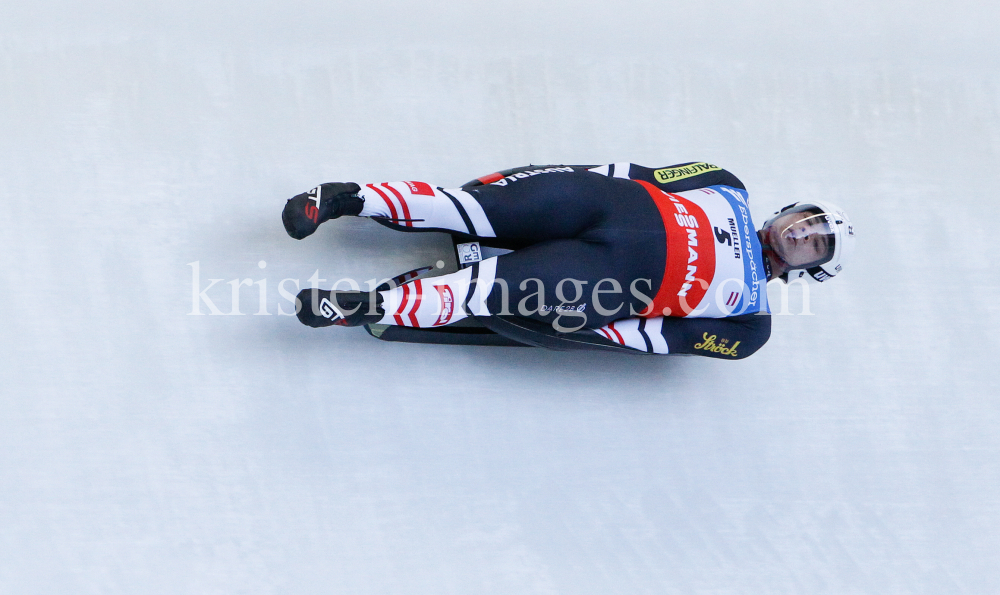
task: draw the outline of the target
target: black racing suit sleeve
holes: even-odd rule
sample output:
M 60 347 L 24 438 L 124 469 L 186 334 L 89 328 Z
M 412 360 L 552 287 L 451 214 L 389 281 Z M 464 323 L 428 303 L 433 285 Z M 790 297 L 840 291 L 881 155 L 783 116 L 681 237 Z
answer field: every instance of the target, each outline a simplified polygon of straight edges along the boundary
M 724 169 L 708 164 L 693 162 L 688 162 L 670 166 L 666 168 L 655 169 L 632 164 L 629 171 L 629 177 L 634 180 L 642 180 L 653 184 L 666 192 L 680 192 L 717 185 L 721 185 L 746 190 L 744 184 L 733 174 Z M 665 170 L 672 170 L 692 165 L 707 166 L 708 171 L 673 181 L 663 182 L 657 177 L 655 172 Z
M 771 315 L 766 313 L 757 313 L 723 318 L 688 318 L 664 317 L 661 332 L 667 344 L 670 354 L 688 354 L 727 359 L 744 359 L 759 350 L 770 337 L 771 325 Z

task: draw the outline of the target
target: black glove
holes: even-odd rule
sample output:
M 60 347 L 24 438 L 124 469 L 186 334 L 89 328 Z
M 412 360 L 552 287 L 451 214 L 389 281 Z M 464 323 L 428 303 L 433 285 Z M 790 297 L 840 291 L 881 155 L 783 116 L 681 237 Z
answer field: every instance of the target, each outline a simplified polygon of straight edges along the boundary
M 385 315 L 382 306 L 383 299 L 380 294 L 374 293 L 374 308 L 371 294 L 367 292 L 352 291 L 336 292 L 319 289 L 303 289 L 297 296 L 297 318 L 305 325 L 318 328 L 334 325 L 345 326 L 357 326 L 376 323 Z
M 355 183 L 325 183 L 306 193 L 299 194 L 287 201 L 282 214 L 282 220 L 287 233 L 295 239 L 302 239 L 314 233 L 321 223 L 345 215 L 358 215 L 363 207 L 364 199 L 359 196 L 360 186 Z

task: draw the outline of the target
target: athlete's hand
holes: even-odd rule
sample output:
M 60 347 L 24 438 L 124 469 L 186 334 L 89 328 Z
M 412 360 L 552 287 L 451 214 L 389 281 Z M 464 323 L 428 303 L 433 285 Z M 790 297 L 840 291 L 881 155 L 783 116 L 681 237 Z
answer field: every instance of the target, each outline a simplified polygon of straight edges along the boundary
M 302 239 L 314 233 L 320 224 L 330 219 L 346 215 L 357 215 L 362 209 L 364 200 L 358 196 L 361 187 L 355 183 L 325 183 L 307 192 L 295 196 L 287 201 L 282 214 L 282 221 L 287 232 L 293 239 Z

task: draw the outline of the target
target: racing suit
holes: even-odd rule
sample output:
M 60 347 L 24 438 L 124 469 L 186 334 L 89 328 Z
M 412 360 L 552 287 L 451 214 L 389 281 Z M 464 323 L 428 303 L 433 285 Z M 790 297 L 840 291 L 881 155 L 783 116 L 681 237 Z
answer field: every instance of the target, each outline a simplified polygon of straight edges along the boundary
M 523 168 L 509 175 L 493 174 L 463 188 L 447 189 L 413 181 L 366 184 L 359 193 L 365 200 L 361 214 L 399 231 L 444 231 L 463 241 L 481 241 L 513 249 L 508 253 L 485 259 L 455 273 L 415 280 L 381 291 L 385 314 L 379 324 L 429 328 L 452 324 L 468 316 L 515 316 L 550 323 L 557 332 L 587 331 L 609 344 L 655 354 L 694 354 L 726 359 L 744 358 L 758 350 L 770 336 L 766 265 L 750 214 L 746 187 L 730 172 L 708 163 L 690 163 L 656 169 L 625 163 L 598 166 L 562 166 Z

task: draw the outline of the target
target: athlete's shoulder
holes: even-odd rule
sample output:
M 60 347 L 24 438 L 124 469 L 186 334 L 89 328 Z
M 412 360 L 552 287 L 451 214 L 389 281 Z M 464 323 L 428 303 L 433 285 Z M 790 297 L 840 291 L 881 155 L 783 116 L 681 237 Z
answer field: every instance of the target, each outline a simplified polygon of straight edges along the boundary
M 726 186 L 746 190 L 745 185 L 732 173 L 716 165 L 705 162 L 688 162 L 661 168 L 651 168 L 635 164 L 630 164 L 629 175 L 631 179 L 649 182 L 668 192 L 679 192 L 712 186 Z

